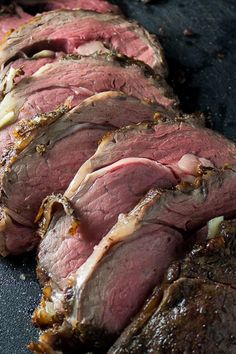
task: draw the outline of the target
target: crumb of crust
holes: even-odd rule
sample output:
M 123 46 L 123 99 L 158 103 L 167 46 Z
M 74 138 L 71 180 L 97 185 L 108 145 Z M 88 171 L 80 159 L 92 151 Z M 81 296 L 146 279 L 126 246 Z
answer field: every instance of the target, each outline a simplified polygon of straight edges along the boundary
M 26 281 L 26 276 L 23 272 L 20 276 L 20 280 L 24 281 L 25 279 Z
M 183 34 L 184 36 L 189 37 L 193 37 L 194 35 L 194 33 L 192 29 L 190 28 L 186 28 L 185 30 L 184 28 Z
M 163 35 L 161 36 L 165 35 L 165 31 L 163 27 L 159 27 L 158 31 L 159 35 Z
M 217 59 L 222 60 L 225 58 L 225 54 L 221 52 L 218 52 L 217 55 Z

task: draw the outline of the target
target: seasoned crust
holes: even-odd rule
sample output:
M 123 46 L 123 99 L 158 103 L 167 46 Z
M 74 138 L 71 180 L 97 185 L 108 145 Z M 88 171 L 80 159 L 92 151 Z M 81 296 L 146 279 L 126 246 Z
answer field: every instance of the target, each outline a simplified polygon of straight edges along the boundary
M 37 115 L 30 120 L 21 120 L 16 127 L 13 133 L 14 135 L 14 141 L 8 149 L 2 156 L 1 158 L 0 173 L 1 179 L 5 171 L 9 171 L 13 163 L 18 159 L 19 155 L 35 138 L 35 137 L 39 135 L 43 128 L 50 125 L 68 111 L 70 109 L 66 106 L 62 106 L 55 111 L 50 113 L 46 114 Z
M 56 195 L 52 194 L 54 195 L 49 196 L 43 200 L 42 204 L 36 217 L 35 222 L 39 224 L 39 228 L 38 233 L 42 239 L 46 233 L 52 218 L 55 211 L 55 209 L 62 208 L 63 208 L 64 211 L 66 215 L 73 216 L 74 212 L 74 211 L 68 199 L 62 195 Z
M 154 84 L 161 89 L 164 95 L 169 98 L 173 98 L 173 104 L 172 106 L 173 112 L 179 112 L 179 101 L 177 97 L 174 93 L 172 88 L 168 85 L 164 78 L 156 71 L 142 61 L 134 58 L 131 58 L 123 54 L 119 53 L 109 50 L 108 52 L 102 53 L 95 53 L 90 55 L 90 59 L 103 59 L 104 61 L 111 62 L 115 65 L 117 65 L 121 67 L 128 68 L 132 66 L 136 66 L 140 68 L 145 77 L 149 79 L 152 79 Z M 67 54 L 61 59 L 62 61 L 71 60 L 79 60 L 81 61 L 86 60 L 86 57 L 76 54 Z M 154 102 L 147 102 L 148 103 L 156 103 Z
M 125 133 L 131 131 L 145 131 L 150 130 L 150 131 L 154 130 L 156 125 L 163 124 L 172 124 L 177 123 L 182 124 L 180 123 L 188 124 L 194 127 L 204 127 L 205 123 L 205 119 L 203 114 L 193 114 L 189 115 L 185 114 L 163 111 L 163 112 L 159 110 L 153 117 L 153 122 L 141 122 L 137 124 L 134 124 L 117 129 L 115 131 L 107 132 L 104 136 L 100 142 L 100 144 L 105 145 L 114 139 L 114 137 L 120 133 Z

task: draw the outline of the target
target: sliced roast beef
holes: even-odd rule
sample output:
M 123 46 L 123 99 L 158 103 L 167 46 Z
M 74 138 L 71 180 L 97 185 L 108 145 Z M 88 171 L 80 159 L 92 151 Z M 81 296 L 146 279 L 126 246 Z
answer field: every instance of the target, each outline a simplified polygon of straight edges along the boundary
M 109 48 L 114 51 L 142 61 L 150 66 L 163 76 L 166 72 L 166 65 L 161 47 L 157 40 L 152 36 L 143 28 L 134 21 L 129 21 L 119 15 L 111 14 L 100 14 L 92 11 L 74 10 L 60 10 L 62 11 L 49 12 L 35 17 L 34 19 L 18 29 L 4 41 L 0 47 L 0 67 L 4 66 L 18 58 L 24 56 L 32 57 L 34 54 L 44 50 L 52 50 L 56 52 L 63 52 L 67 54 L 71 54 L 90 55 L 96 52 L 107 52 Z
M 47 64 L 55 62 L 59 59 L 64 57 L 64 53 L 56 53 L 53 51 L 46 50 L 48 51 L 41 51 L 35 54 L 34 54 L 32 58 L 20 58 L 16 60 L 12 63 L 10 63 L 1 71 L 0 80 L 0 85 L 1 99 L 14 88 L 16 84 L 20 82 L 24 77 L 30 77 L 43 66 Z
M 28 57 L 21 50 L 18 56 L 21 58 L 14 60 L 1 69 L 0 81 L 1 79 L 0 90 L 3 96 L 12 88 L 14 84 L 20 81 L 24 76 L 30 76 L 38 70 L 42 66 L 46 64 L 57 60 L 58 56 L 62 56 L 62 52 L 57 53 L 51 49 L 49 45 L 46 45 L 46 50 L 43 50 L 43 47 Z M 24 5 L 28 5 L 29 9 L 35 6 L 38 12 L 46 11 L 65 8 L 69 9 L 78 8 L 86 10 L 91 10 L 103 13 L 110 12 L 118 12 L 118 7 L 102 0 L 75 0 L 69 1 L 53 0 L 51 1 L 38 1 L 32 2 L 25 1 L 19 2 Z M 7 34 L 10 35 L 10 32 L 17 28 L 23 23 L 25 27 L 32 26 L 31 22 L 26 26 L 26 23 L 33 18 L 31 15 L 25 12 L 18 6 L 12 3 L 10 6 L 0 6 L 0 39 Z M 17 41 L 19 41 L 19 34 L 17 34 Z M 71 51 L 67 52 L 71 54 Z M 12 34 L 13 37 L 16 36 Z
M 180 184 L 175 189 L 169 190 L 153 189 L 128 215 L 121 215 L 117 223 L 102 240 L 87 260 L 77 271 L 68 278 L 67 288 L 64 292 L 64 321 L 63 328 L 72 328 L 73 339 L 77 336 L 82 342 L 93 340 L 95 346 L 100 344 L 105 337 L 105 344 L 120 332 L 137 311 L 144 300 L 155 284 L 159 284 L 165 270 L 170 262 L 177 256 L 179 248 L 183 248 L 183 240 L 191 233 L 205 225 L 208 220 L 221 215 L 228 217 L 234 216 L 236 212 L 234 200 L 236 193 L 236 173 L 233 169 L 219 170 L 214 170 L 207 168 L 205 173 L 197 178 L 193 184 Z M 40 309 L 35 313 L 35 319 L 40 326 L 41 319 L 47 317 L 48 323 L 57 317 L 55 313 L 63 314 L 62 302 L 62 292 L 51 282 L 52 289 L 47 299 L 45 298 Z
M 58 205 L 57 198 L 49 198 L 49 205 L 46 209 L 45 217 L 47 221 L 44 225 L 46 230 L 49 221 L 53 216 L 53 221 L 43 238 L 39 250 L 39 268 L 50 275 L 51 279 L 62 287 L 68 275 L 79 267 L 88 257 L 92 252 L 94 247 L 116 222 L 119 214 L 129 212 L 152 186 L 166 187 L 174 186 L 181 180 L 188 180 L 197 174 L 199 164 L 221 167 L 227 160 L 230 164 L 235 162 L 235 145 L 219 135 L 207 129 L 186 123 L 166 117 L 162 118 L 164 123 L 159 116 L 158 124 L 141 124 L 122 129 L 106 136 L 98 148 L 94 156 L 83 165 L 64 194 L 69 200 L 75 213 L 60 211 L 53 215 L 53 204 Z M 225 156 L 219 155 L 219 151 L 224 148 L 228 151 Z M 203 144 L 199 145 L 200 136 Z M 73 230 L 73 235 L 71 238 L 71 230 Z M 85 178 L 81 178 L 86 173 Z
M 138 158 L 123 159 L 92 176 L 89 176 L 88 180 L 76 197 L 76 202 L 72 205 L 77 212 L 78 218 L 76 219 L 75 214 L 66 208 L 63 214 L 60 210 L 55 216 L 46 237 L 41 244 L 38 256 L 40 268 L 45 272 L 51 275 L 51 279 L 62 288 L 66 287 L 68 275 L 80 267 L 87 259 L 93 251 L 94 247 L 116 222 L 119 214 L 129 212 L 149 189 L 157 184 L 160 188 L 169 187 L 178 184 L 178 179 L 169 168 L 148 159 Z M 53 210 L 53 205 L 58 203 L 57 198 L 49 198 L 49 204 L 46 204 L 46 209 Z
M 76 9 L 78 8 L 88 10 L 96 11 L 102 13 L 111 12 L 116 13 L 120 12 L 118 7 L 104 0 L 19 0 L 18 3 L 29 8 L 35 8 L 37 12 L 49 11 L 53 10 L 64 9 Z
M 62 59 L 55 63 L 45 65 L 35 73 L 32 77 L 23 79 L 17 86 L 6 95 L 0 105 L 0 128 L 6 127 L 0 131 L 1 136 L 0 147 L 0 153 L 12 139 L 11 137 L 16 125 L 16 121 L 22 119 L 28 119 L 37 114 L 41 114 L 55 110 L 59 106 L 65 103 L 72 107 L 78 104 L 86 98 L 96 93 L 113 90 L 118 90 L 141 99 L 152 102 L 156 102 L 167 109 L 172 109 L 176 102 L 173 98 L 168 98 L 172 93 L 168 87 L 163 88 L 162 82 L 151 75 L 146 66 L 139 65 L 123 57 L 119 57 L 111 55 L 99 55 L 101 56 L 90 57 L 68 58 Z
M 118 13 L 120 12 L 118 7 L 104 0 L 71 0 L 67 1 L 63 0 L 53 0 L 49 1 L 43 0 L 30 1 L 26 0 L 21 0 L 16 2 L 31 11 L 28 13 L 22 9 L 18 4 L 18 6 L 13 2 L 9 5 L 0 5 L 0 40 L 4 38 L 6 35 L 10 35 L 12 31 L 16 29 L 20 26 L 28 22 L 34 17 L 31 14 L 33 9 L 31 8 L 35 8 L 35 13 L 54 10 L 63 9 L 76 9 L 90 10 L 95 11 L 101 13 L 105 13 L 109 12 Z
M 7 34 L 10 35 L 10 33 L 21 25 L 28 21 L 32 18 L 32 16 L 23 11 L 23 10 L 20 6 L 16 6 L 13 2 L 12 4 L 6 6 L 2 5 L 0 5 L 0 40 L 2 40 Z
M 172 166 L 172 169 L 178 173 L 196 175 L 196 166 L 200 163 L 204 165 L 209 160 L 215 167 L 221 167 L 226 163 L 234 163 L 236 148 L 235 144 L 216 132 L 196 125 L 199 121 L 192 116 L 176 117 L 175 122 L 171 121 L 162 122 L 164 120 L 156 115 L 157 124 L 141 124 L 134 126 L 126 127 L 120 130 L 112 132 L 104 137 L 95 154 L 83 165 L 74 178 L 65 194 L 67 198 L 72 198 L 84 179 L 87 175 L 116 162 L 125 157 L 141 157 L 153 160 L 168 166 Z
M 152 120 L 157 113 L 167 117 L 169 113 L 164 113 L 163 108 L 155 104 L 149 104 L 138 99 L 121 93 L 113 92 L 104 92 L 91 97 L 72 110 L 63 114 L 63 110 L 47 115 L 37 116 L 28 122 L 23 122 L 18 129 L 15 144 L 5 157 L 3 167 L 1 171 L 2 190 L 1 205 L 1 253 L 18 253 L 26 251 L 33 247 L 37 241 L 34 235 L 34 219 L 43 198 L 53 192 L 57 193 L 64 192 L 77 170 L 95 151 L 98 142 L 107 131 L 131 123 L 147 120 Z
M 163 122 L 158 114 L 159 118 L 158 122 L 154 124 L 141 124 L 122 129 L 113 133 L 109 133 L 103 140 L 94 156 L 83 165 L 65 193 L 65 197 L 69 199 L 72 208 L 58 211 L 54 214 L 55 205 L 60 204 L 61 198 L 50 197 L 46 207 L 43 234 L 43 239 L 39 248 L 39 272 L 43 282 L 45 273 L 50 275 L 51 280 L 63 288 L 69 274 L 74 272 L 79 266 L 83 264 L 101 239 L 116 222 L 119 214 L 129 212 L 148 190 L 153 186 L 166 187 L 173 186 L 181 180 L 191 180 L 198 172 L 199 165 L 222 167 L 226 162 L 235 163 L 235 145 L 221 136 L 209 130 L 196 126 L 194 121 L 190 124 L 171 117 L 163 117 Z M 222 148 L 228 151 L 225 155 L 219 154 Z M 47 230 L 51 218 L 54 219 Z M 199 145 L 200 137 L 203 144 Z M 188 117 L 190 122 L 192 117 Z
M 34 73 L 41 67 L 47 63 L 53 62 L 66 53 L 73 53 L 73 49 L 65 48 L 57 44 L 55 50 L 51 44 L 49 45 L 47 41 L 43 43 L 39 44 L 39 50 L 34 51 L 31 53 L 20 51 L 19 55 L 15 56 L 12 61 L 10 60 L 8 64 L 1 68 L 0 81 L 0 90 L 3 96 L 18 82 L 23 78 L 30 76 Z M 68 9 L 76 7 L 87 10 L 94 10 L 102 13 L 111 12 L 118 12 L 118 7 L 114 6 L 103 0 L 92 0 L 88 1 L 80 0 L 75 0 L 67 2 L 56 0 L 49 2 L 44 2 L 46 1 L 31 3 L 31 6 L 35 5 L 39 12 L 47 11 L 51 9 L 63 8 L 63 7 Z M 32 26 L 32 22 L 37 20 L 33 20 L 26 26 L 27 19 L 28 21 L 32 17 L 18 7 L 13 5 L 4 8 L 5 13 L 9 9 L 13 8 L 16 14 L 12 19 L 16 24 L 20 21 L 25 24 L 23 28 L 28 26 Z M 2 18 L 3 30 L 9 27 L 11 23 L 11 19 L 9 15 Z M 66 38 L 66 40 L 74 41 L 76 39 Z M 21 34 L 16 34 L 18 41 Z M 20 20 L 16 21 L 15 20 L 16 15 Z M 18 28 L 20 24 L 12 28 Z M 38 31 L 37 24 L 36 25 L 36 31 Z M 12 34 L 13 38 L 16 35 Z M 31 46 L 34 46 L 31 41 Z
M 157 289 L 136 318 L 127 328 L 109 352 L 109 354 L 116 354 L 167 353 L 184 353 L 189 354 L 194 352 L 199 353 L 234 353 L 236 349 L 236 344 L 234 339 L 236 335 L 235 319 L 236 303 L 236 221 L 232 220 L 220 224 L 219 230 L 214 238 L 201 245 L 196 245 L 190 253 L 183 260 L 173 263 L 168 270 L 161 289 Z

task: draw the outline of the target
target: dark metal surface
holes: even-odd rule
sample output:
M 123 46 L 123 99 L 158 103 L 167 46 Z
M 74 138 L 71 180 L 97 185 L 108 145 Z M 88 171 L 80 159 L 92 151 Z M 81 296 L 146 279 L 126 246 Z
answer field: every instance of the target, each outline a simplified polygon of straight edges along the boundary
M 37 331 L 31 324 L 30 317 L 39 299 L 40 289 L 36 279 L 34 270 L 35 268 L 34 260 L 35 256 L 31 254 L 26 256 L 17 258 L 18 259 L 11 258 L 0 260 L 0 354 L 17 354 L 30 353 L 26 348 L 27 343 L 32 339 L 37 337 Z
M 123 0 L 125 1 L 117 1 L 128 15 L 136 19 L 144 25 L 148 30 L 157 34 L 165 50 L 170 70 L 170 75 L 174 82 L 175 89 L 181 100 L 183 109 L 188 112 L 200 110 L 211 114 L 215 129 L 222 132 L 227 136 L 236 139 L 236 35 L 236 0 L 161 0 L 153 1 L 147 5 L 142 4 L 138 5 L 135 1 Z M 183 32 L 189 28 L 193 31 L 193 36 L 185 36 Z
M 168 62 L 170 69 L 170 80 L 180 98 L 184 111 L 189 112 L 199 110 L 211 115 L 213 127 L 227 136 L 236 139 L 236 6 L 236 0 L 165 0 L 154 1 L 147 5 L 131 0 L 113 1 L 120 5 L 125 13 L 145 25 L 149 31 L 157 33 L 166 52 Z M 31 326 L 30 316 L 39 299 L 40 290 L 35 277 L 33 254 L 17 259 L 6 259 L 0 261 L 0 354 L 24 354 L 29 353 L 26 348 L 26 344 L 31 340 L 37 337 L 37 331 Z M 22 274 L 27 277 L 24 281 Z M 190 28 L 192 31 L 183 31 Z

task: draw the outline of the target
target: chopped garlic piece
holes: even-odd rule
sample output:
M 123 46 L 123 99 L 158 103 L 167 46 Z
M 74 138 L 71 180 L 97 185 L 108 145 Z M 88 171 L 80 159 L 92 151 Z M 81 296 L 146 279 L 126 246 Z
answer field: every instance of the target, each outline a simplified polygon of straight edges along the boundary
M 20 276 L 20 280 L 24 280 L 22 281 L 26 280 L 26 275 L 22 273 Z
M 7 75 L 6 79 L 6 83 L 4 91 L 4 94 L 6 94 L 10 91 L 11 91 L 14 86 L 14 82 L 15 76 L 16 78 L 19 74 L 20 69 L 19 71 L 19 69 L 15 69 L 12 67 L 11 67 Z
M 13 89 L 14 87 L 15 78 L 21 75 L 23 75 L 23 70 L 20 68 L 16 69 L 12 67 L 11 67 L 4 78 L 2 80 L 0 86 L 0 91 L 5 95 Z
M 43 50 L 37 53 L 32 56 L 32 59 L 46 58 L 48 57 L 53 58 L 55 56 L 55 52 L 50 50 Z
M 224 219 L 224 216 L 219 216 L 221 217 L 217 217 L 213 219 L 208 222 L 208 237 L 206 238 L 210 239 L 213 238 L 217 235 L 219 228 L 219 227 L 221 223 Z
M 16 118 L 15 119 L 15 115 L 13 111 L 12 111 L 10 112 L 9 112 L 3 116 L 0 120 L 0 129 L 6 126 L 11 124 L 11 123 L 15 122 Z

